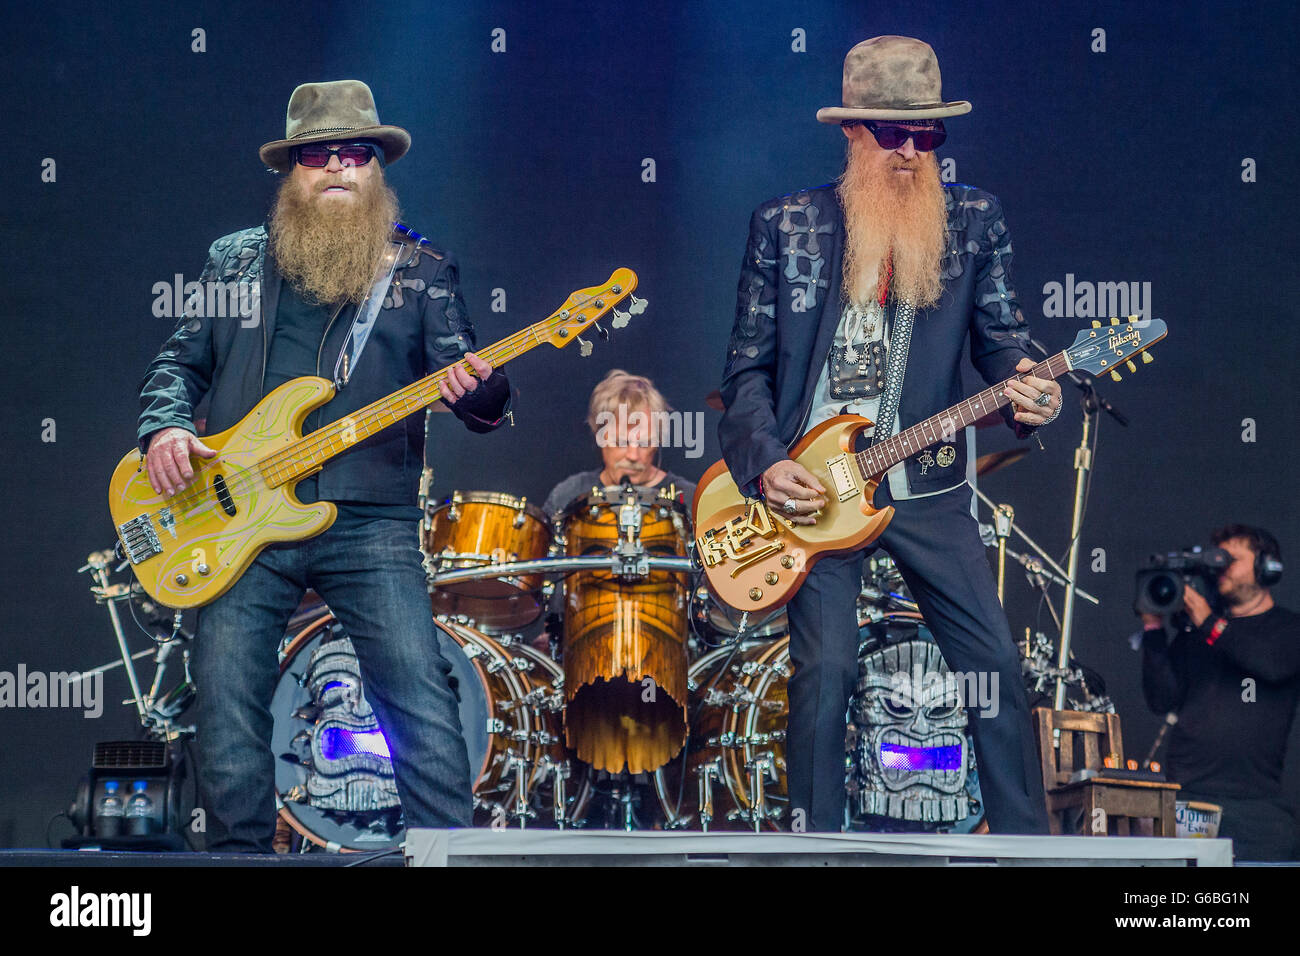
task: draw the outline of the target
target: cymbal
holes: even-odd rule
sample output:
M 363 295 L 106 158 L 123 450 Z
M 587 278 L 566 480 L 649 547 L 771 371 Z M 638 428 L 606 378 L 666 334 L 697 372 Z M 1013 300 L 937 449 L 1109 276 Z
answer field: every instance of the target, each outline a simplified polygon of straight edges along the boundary
M 1027 448 L 1016 448 L 1008 450 L 989 453 L 978 457 L 976 463 L 976 476 L 983 476 L 994 472 L 1015 463 L 1027 456 L 1031 451 Z

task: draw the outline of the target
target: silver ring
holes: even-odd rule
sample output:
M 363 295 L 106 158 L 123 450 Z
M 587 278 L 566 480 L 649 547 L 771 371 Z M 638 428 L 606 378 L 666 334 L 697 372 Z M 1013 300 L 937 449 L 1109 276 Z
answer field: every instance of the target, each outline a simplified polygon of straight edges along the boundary
M 1047 407 L 1050 403 L 1050 397 L 1047 392 L 1042 392 L 1034 401 L 1037 406 L 1042 407 Z
M 793 498 L 788 497 L 784 504 L 782 506 L 783 511 L 789 515 L 793 515 L 797 514 L 797 507 Z

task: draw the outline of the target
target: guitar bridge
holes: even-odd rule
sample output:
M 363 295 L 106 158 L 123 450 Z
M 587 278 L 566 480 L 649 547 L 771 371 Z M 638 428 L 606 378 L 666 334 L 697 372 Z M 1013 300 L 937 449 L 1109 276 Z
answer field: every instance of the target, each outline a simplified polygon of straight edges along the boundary
M 150 516 L 144 514 L 118 525 L 118 532 L 129 560 L 134 565 L 163 552 Z

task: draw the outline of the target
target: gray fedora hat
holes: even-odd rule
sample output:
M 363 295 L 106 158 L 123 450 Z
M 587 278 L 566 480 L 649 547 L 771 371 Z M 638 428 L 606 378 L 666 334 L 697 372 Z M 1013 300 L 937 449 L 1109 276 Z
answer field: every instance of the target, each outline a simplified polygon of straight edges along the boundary
M 267 166 L 280 172 L 287 172 L 292 164 L 290 156 L 292 147 L 311 143 L 349 139 L 375 139 L 383 146 L 385 163 L 392 163 L 408 151 L 411 141 L 409 133 L 401 127 L 380 124 L 371 89 L 359 80 L 341 80 L 328 82 L 302 84 L 292 92 L 287 109 L 285 138 L 266 143 L 259 150 L 259 156 Z
M 972 107 L 968 101 L 942 101 L 939 65 L 933 49 L 921 40 L 899 36 L 880 36 L 859 43 L 847 54 L 844 63 L 841 107 L 822 108 L 817 113 L 817 120 L 824 123 L 872 119 L 899 121 L 943 118 L 968 113 Z

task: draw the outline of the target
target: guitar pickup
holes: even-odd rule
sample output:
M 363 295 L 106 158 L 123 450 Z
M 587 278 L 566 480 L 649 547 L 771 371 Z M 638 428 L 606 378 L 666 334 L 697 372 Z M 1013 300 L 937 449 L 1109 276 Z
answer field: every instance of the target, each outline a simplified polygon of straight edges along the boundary
M 826 461 L 826 466 L 839 501 L 843 502 L 859 494 L 859 489 L 852 476 L 847 454 L 842 454 Z
M 150 517 L 147 513 L 118 525 L 118 532 L 129 561 L 134 565 L 163 552 L 162 548 Z

